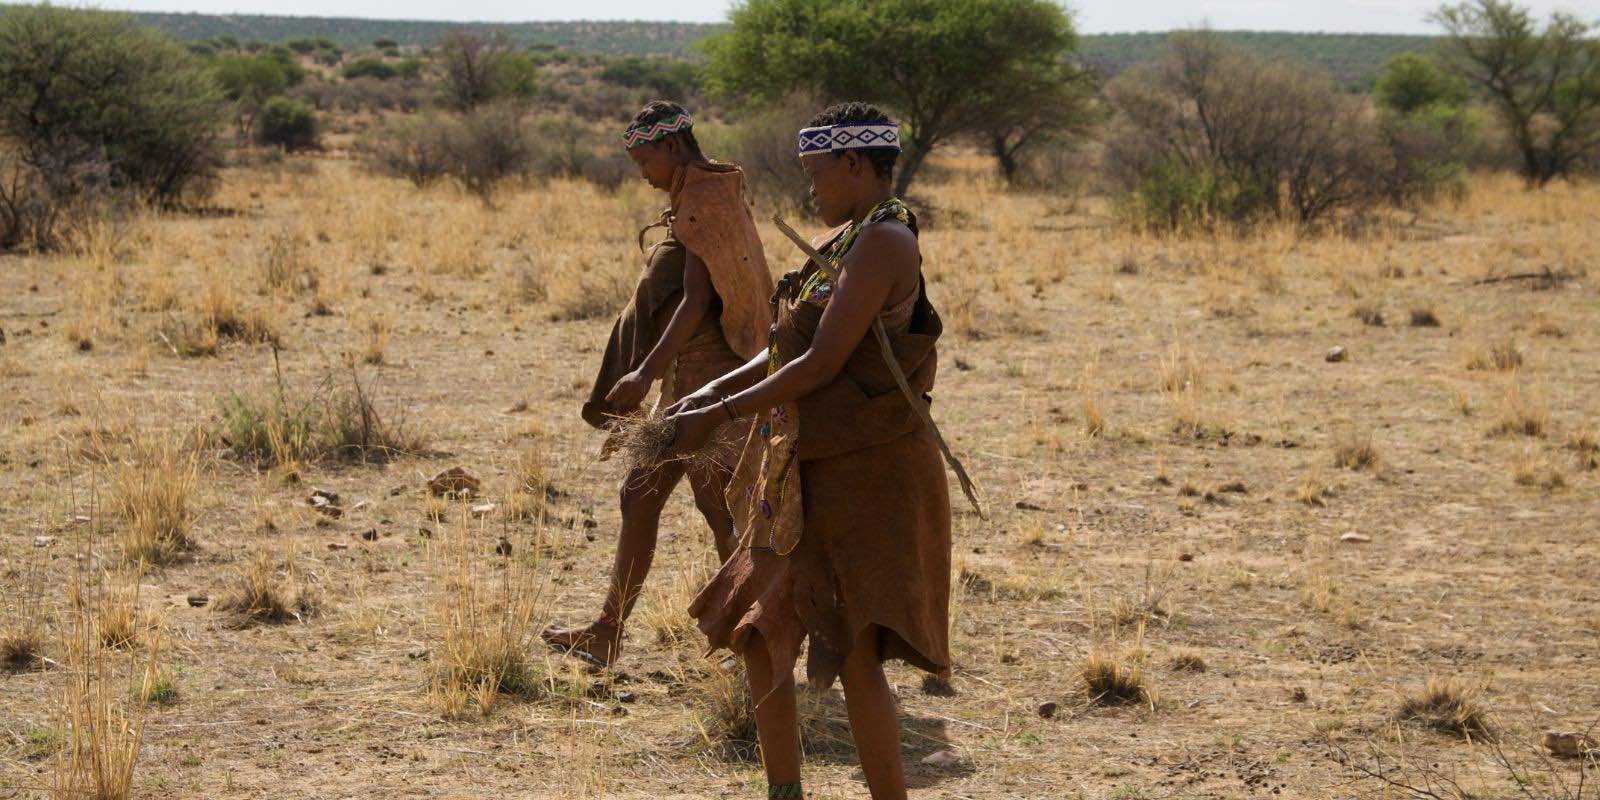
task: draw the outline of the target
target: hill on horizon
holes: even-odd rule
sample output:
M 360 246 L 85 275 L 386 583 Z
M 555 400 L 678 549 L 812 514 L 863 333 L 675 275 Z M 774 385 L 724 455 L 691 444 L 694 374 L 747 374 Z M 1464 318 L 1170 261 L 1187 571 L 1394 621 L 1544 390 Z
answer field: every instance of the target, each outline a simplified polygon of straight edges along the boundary
M 279 42 L 301 37 L 324 37 L 348 48 L 364 47 L 381 38 L 406 46 L 428 47 L 447 31 L 464 28 L 501 30 L 526 45 L 546 45 L 582 53 L 610 56 L 652 56 L 672 58 L 695 58 L 695 44 L 724 28 L 724 24 L 644 21 L 604 21 L 485 23 L 296 16 L 137 12 L 136 19 L 190 42 L 227 35 L 243 41 Z M 1416 35 L 1217 31 L 1225 40 L 1263 55 L 1305 61 L 1327 68 L 1340 82 L 1353 87 L 1369 87 L 1386 59 L 1398 53 L 1427 51 L 1438 37 Z M 1083 62 L 1109 75 L 1158 56 L 1168 32 L 1082 34 L 1080 51 Z

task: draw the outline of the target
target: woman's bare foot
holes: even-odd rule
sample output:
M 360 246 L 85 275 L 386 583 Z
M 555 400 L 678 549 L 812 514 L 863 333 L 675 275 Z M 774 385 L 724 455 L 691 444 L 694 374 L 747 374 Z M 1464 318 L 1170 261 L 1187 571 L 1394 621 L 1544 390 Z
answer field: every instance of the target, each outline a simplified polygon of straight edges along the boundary
M 603 621 L 597 621 L 587 626 L 563 629 L 549 628 L 541 633 L 541 638 L 553 648 L 568 653 L 599 667 L 610 667 L 620 654 L 621 628 Z

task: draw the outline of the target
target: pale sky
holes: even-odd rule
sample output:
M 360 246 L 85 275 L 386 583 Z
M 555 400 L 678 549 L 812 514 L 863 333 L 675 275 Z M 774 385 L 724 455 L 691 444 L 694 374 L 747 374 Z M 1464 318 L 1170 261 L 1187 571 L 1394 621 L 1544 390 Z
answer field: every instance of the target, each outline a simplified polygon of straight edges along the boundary
M 1433 0 L 1187 0 L 1076 0 L 1067 5 L 1075 11 L 1082 33 L 1165 30 L 1202 24 L 1224 30 L 1274 30 L 1348 32 L 1434 33 L 1424 17 L 1440 3 Z M 514 3 L 491 0 L 453 0 L 443 3 L 408 0 L 101 0 L 88 5 L 110 9 L 145 11 L 186 11 L 221 14 L 231 13 L 500 22 L 594 19 L 636 19 L 708 22 L 723 20 L 731 0 L 584 0 L 580 2 L 552 2 L 548 0 Z M 1565 10 L 1591 21 L 1600 21 L 1600 0 L 1520 0 L 1543 16 L 1552 10 Z

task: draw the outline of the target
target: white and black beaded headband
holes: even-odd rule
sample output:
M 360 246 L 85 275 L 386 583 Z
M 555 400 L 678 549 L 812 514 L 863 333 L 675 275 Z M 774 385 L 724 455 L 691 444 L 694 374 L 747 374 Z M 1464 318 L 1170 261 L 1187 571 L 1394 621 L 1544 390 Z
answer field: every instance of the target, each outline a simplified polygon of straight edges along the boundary
M 809 127 L 800 130 L 798 136 L 798 155 L 849 150 L 882 149 L 901 151 L 899 128 L 896 124 L 872 124 L 845 123 L 829 126 Z

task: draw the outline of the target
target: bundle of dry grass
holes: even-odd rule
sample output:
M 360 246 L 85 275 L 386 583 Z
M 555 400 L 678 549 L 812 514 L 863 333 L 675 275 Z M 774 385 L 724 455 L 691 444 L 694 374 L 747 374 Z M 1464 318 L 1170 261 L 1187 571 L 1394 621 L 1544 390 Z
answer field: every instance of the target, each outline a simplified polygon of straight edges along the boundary
M 603 459 L 621 452 L 624 465 L 630 473 L 652 471 L 669 461 L 679 461 L 692 470 L 719 466 L 731 468 L 738 453 L 733 422 L 719 427 L 697 451 L 679 456 L 668 456 L 676 440 L 676 423 L 671 419 L 652 412 L 613 417 L 612 432 L 603 450 Z

